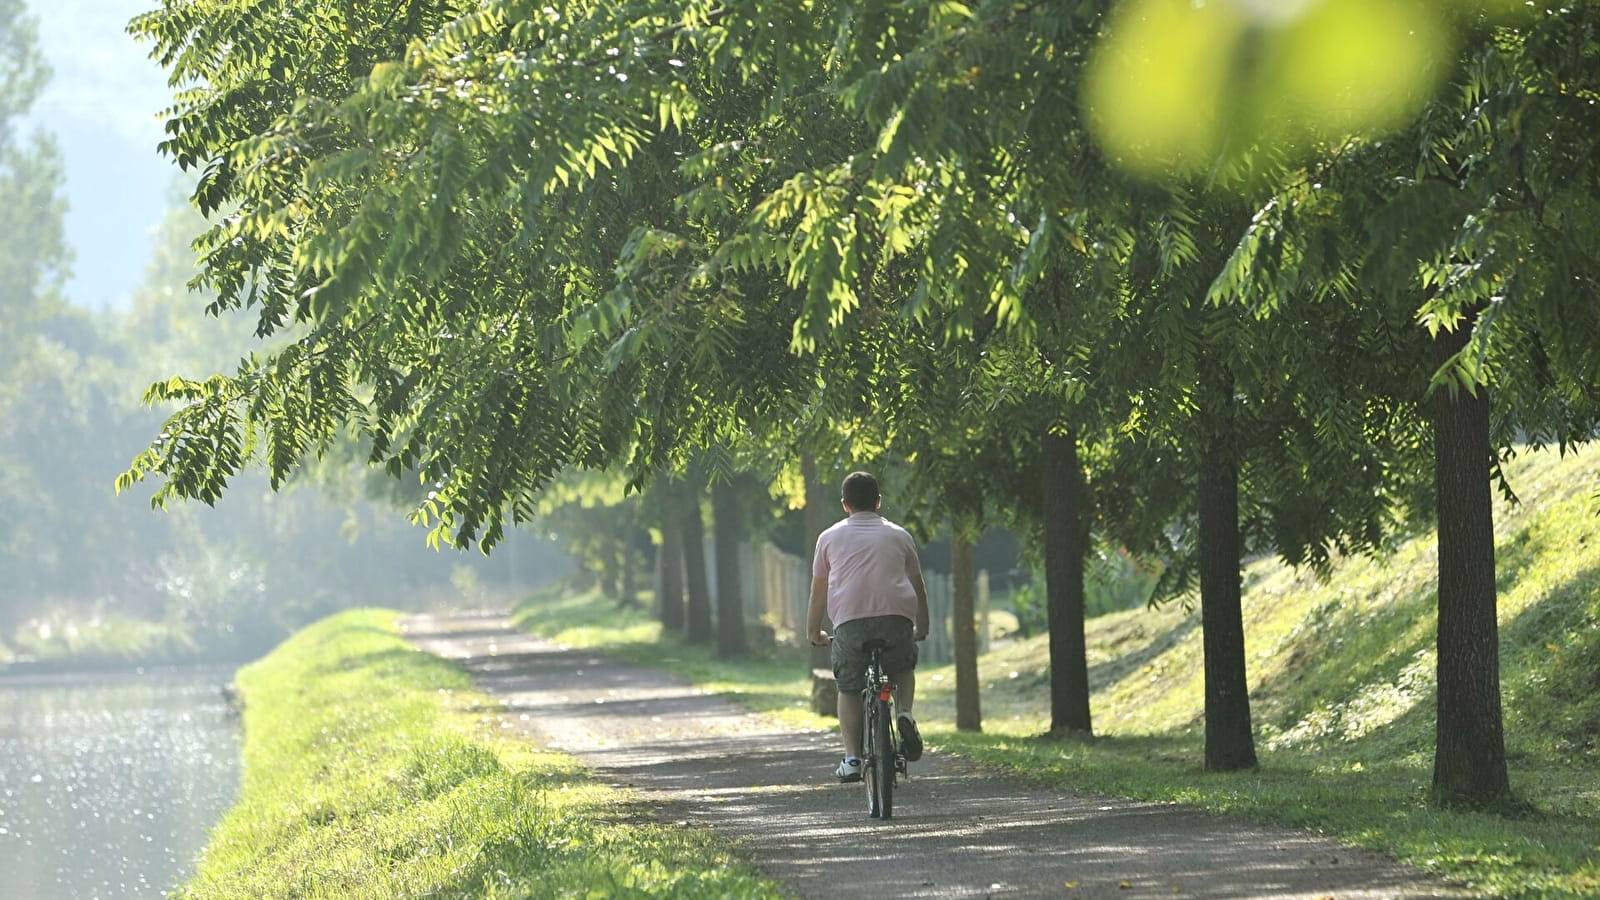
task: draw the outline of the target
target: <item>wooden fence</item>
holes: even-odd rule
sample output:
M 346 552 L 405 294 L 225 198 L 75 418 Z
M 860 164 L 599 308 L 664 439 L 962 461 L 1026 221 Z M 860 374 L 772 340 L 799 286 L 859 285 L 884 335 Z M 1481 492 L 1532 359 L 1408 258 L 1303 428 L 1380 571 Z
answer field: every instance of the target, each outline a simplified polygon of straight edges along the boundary
M 804 641 L 811 576 L 804 558 L 783 551 L 768 543 L 742 546 L 740 564 L 742 594 L 748 621 L 760 621 L 772 627 L 781 640 Z M 953 659 L 951 636 L 952 579 L 948 574 L 924 571 L 924 580 L 928 591 L 930 611 L 930 636 L 921 651 L 921 660 L 930 663 L 946 663 Z M 977 575 L 976 617 L 980 653 L 988 650 L 990 596 L 988 572 L 980 570 Z

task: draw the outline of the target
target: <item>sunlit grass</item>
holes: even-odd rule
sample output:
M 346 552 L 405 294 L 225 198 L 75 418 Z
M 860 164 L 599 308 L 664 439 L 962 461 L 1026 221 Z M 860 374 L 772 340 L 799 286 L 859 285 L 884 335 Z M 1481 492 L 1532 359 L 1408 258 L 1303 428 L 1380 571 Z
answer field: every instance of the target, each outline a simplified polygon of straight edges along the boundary
M 1384 559 L 1343 559 L 1326 582 L 1266 560 L 1245 572 L 1247 661 L 1261 769 L 1227 776 L 1203 772 L 1203 686 L 1197 613 L 1177 604 L 1098 617 L 1087 624 L 1096 740 L 1084 741 L 1040 738 L 1049 725 L 1048 649 L 1045 637 L 999 643 L 980 662 L 984 733 L 953 731 L 953 667 L 926 667 L 919 671 L 918 714 L 933 750 L 960 753 L 1058 788 L 1168 801 L 1320 830 L 1491 893 L 1511 897 L 1591 897 L 1600 894 L 1600 475 L 1600 454 L 1566 457 L 1540 452 L 1514 460 L 1508 471 L 1523 505 L 1496 507 L 1504 707 L 1513 788 L 1530 810 L 1520 818 L 1434 810 L 1425 801 L 1432 767 L 1436 564 L 1432 531 L 1404 542 Z M 747 665 L 709 660 L 710 650 L 665 639 L 644 611 L 618 613 L 594 596 L 539 599 L 524 609 L 520 622 L 535 631 L 676 670 L 699 683 L 806 728 L 830 723 L 809 713 L 805 653 L 793 647 Z
M 372 610 L 341 614 L 300 632 L 263 660 L 240 671 L 238 682 L 245 704 L 244 777 L 239 801 L 214 832 L 195 876 L 179 893 L 183 898 L 424 897 L 604 897 L 638 895 L 691 898 L 781 896 L 705 832 L 657 826 L 630 813 L 629 795 L 590 782 L 574 760 L 496 736 L 477 713 L 493 706 L 457 666 L 412 648 L 395 633 L 395 612 Z

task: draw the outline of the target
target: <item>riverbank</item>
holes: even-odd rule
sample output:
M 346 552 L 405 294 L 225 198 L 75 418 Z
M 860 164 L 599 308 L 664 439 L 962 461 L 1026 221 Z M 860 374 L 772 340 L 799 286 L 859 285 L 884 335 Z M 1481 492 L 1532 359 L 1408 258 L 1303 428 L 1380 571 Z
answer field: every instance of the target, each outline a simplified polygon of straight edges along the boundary
M 181 898 L 402 897 L 437 896 L 484 898 L 648 895 L 674 898 L 781 897 L 709 832 L 644 824 L 631 817 L 628 793 L 592 782 L 570 756 L 536 751 L 487 727 L 493 706 L 459 667 L 413 648 L 397 634 L 395 611 L 364 610 L 339 614 L 295 634 L 265 658 L 240 671 L 236 680 L 245 702 L 244 775 L 240 798 L 216 829 L 194 876 L 177 894 Z
M 9 643 L 0 643 L 0 675 L 96 673 L 122 672 L 154 667 L 197 665 L 222 665 L 239 666 L 259 657 L 284 635 L 270 635 L 254 641 L 204 639 L 173 623 L 124 617 L 95 615 L 84 618 L 31 622 L 10 636 Z
M 0 681 L 17 682 L 43 678 L 100 677 L 112 677 L 120 675 L 141 675 L 152 672 L 181 671 L 200 669 L 233 669 L 252 661 L 247 659 L 196 657 L 188 659 L 154 661 L 111 659 L 80 659 L 74 658 L 41 660 L 25 659 L 0 664 Z M 218 681 L 218 689 L 228 689 L 228 678 Z

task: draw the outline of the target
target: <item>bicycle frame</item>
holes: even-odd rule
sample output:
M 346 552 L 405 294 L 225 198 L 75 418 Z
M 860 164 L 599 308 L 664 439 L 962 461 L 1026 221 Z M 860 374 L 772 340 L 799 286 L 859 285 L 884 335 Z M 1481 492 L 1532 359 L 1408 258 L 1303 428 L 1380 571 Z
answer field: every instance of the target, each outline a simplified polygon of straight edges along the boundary
M 885 675 L 881 661 L 882 641 L 871 641 L 866 648 L 870 655 L 866 675 L 866 686 L 863 691 L 864 708 L 863 737 L 863 780 L 867 790 L 869 816 L 883 820 L 892 818 L 894 788 L 897 775 L 906 773 L 906 761 L 900 753 L 894 707 L 897 703 L 896 686 Z

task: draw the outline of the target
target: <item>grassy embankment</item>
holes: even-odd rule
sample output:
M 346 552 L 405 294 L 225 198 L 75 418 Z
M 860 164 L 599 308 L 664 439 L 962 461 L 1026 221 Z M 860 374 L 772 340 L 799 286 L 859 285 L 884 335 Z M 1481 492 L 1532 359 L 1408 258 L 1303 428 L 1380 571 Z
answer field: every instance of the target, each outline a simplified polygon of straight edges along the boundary
M 954 732 L 951 667 L 925 669 L 919 681 L 919 718 L 935 751 L 958 752 L 1059 788 L 1193 804 L 1214 811 L 1320 830 L 1494 894 L 1512 897 L 1592 897 L 1600 895 L 1600 526 L 1595 497 L 1600 455 L 1562 459 L 1552 454 L 1528 455 L 1509 468 L 1523 505 L 1497 508 L 1503 695 L 1513 788 L 1532 810 L 1519 818 L 1431 809 L 1426 800 L 1433 740 L 1434 534 L 1417 535 L 1384 559 L 1345 559 L 1326 583 L 1268 560 L 1246 570 L 1245 627 L 1260 770 L 1214 775 L 1202 770 L 1202 689 L 1198 616 L 1178 604 L 1091 619 L 1088 629 L 1096 740 L 1040 739 L 1048 724 L 1047 647 L 1043 638 L 1001 643 L 981 661 L 985 733 Z M 629 658 L 678 670 L 707 686 L 802 726 L 825 725 L 805 709 L 808 687 L 798 649 L 753 662 L 718 662 L 659 637 L 659 628 L 642 613 L 620 613 L 592 597 L 546 598 L 520 610 L 522 626 L 574 645 L 600 646 Z
M 244 701 L 244 773 L 240 799 L 214 832 L 195 875 L 178 896 L 185 898 L 493 898 L 653 896 L 699 898 L 780 896 L 705 832 L 635 823 L 627 794 L 590 782 L 572 759 L 498 737 L 482 715 L 491 704 L 456 666 L 411 648 L 396 634 L 396 612 L 367 609 L 334 616 L 295 635 L 266 658 L 240 671 L 237 682 Z

